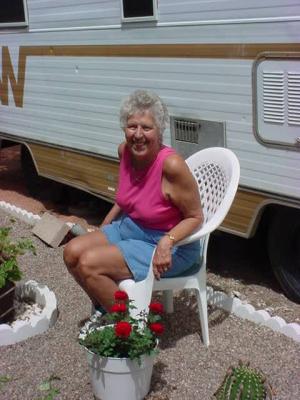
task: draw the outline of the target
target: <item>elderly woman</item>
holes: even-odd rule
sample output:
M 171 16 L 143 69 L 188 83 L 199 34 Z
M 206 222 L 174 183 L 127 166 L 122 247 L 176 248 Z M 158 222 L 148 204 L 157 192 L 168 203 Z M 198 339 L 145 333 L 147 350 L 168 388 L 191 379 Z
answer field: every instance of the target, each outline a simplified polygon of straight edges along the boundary
M 113 302 L 114 294 L 118 287 L 117 282 L 127 278 L 133 278 L 137 281 L 143 280 L 147 275 L 154 249 L 153 268 L 155 278 L 176 276 L 188 269 L 194 264 L 199 253 L 199 242 L 176 247 L 177 242 L 189 235 L 202 224 L 203 217 L 197 185 L 185 162 L 173 149 L 162 144 L 162 135 L 168 121 L 168 111 L 162 100 L 154 93 L 142 90 L 136 90 L 123 102 L 120 113 L 120 122 L 125 134 L 125 141 L 119 145 L 118 151 L 120 160 L 119 181 L 116 202 L 104 219 L 99 230 L 73 239 L 66 246 L 64 252 L 64 260 L 69 271 L 89 296 L 95 306 L 108 310 Z

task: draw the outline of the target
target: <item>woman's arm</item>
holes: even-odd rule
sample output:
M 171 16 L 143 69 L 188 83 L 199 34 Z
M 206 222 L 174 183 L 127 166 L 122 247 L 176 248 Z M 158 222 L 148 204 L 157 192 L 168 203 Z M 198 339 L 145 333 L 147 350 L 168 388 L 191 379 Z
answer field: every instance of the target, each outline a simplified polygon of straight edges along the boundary
M 119 207 L 117 203 L 115 203 L 111 209 L 105 217 L 100 226 L 101 227 L 105 225 L 106 225 L 110 224 L 113 220 L 117 218 L 121 212 L 121 208 Z
M 172 155 L 165 160 L 163 168 L 162 190 L 165 197 L 169 199 L 174 205 L 178 207 L 184 217 L 180 222 L 162 237 L 158 243 L 156 251 L 153 260 L 154 274 L 158 280 L 161 274 L 169 269 L 172 260 L 171 253 L 172 246 L 181 240 L 193 233 L 203 222 L 203 214 L 201 206 L 199 193 L 197 184 L 188 167 L 184 160 L 178 155 Z

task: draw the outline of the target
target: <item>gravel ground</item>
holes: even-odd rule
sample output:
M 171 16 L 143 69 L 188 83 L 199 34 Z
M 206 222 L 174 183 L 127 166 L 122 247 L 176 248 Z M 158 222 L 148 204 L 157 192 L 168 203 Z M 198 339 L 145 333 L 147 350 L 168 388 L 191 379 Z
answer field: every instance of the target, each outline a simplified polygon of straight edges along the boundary
M 237 318 L 217 309 L 209 309 L 210 347 L 205 349 L 200 339 L 200 328 L 194 296 L 189 297 L 183 292 L 177 292 L 175 300 L 175 313 L 166 317 L 166 333 L 160 342 L 160 351 L 154 366 L 151 388 L 146 400 L 211 399 L 223 378 L 228 366 L 237 364 L 238 360 L 249 361 L 252 367 L 259 368 L 265 373 L 275 392 L 274 398 L 278 400 L 297 400 L 300 395 L 300 370 L 299 366 L 300 352 L 299 344 L 284 336 L 265 328 Z M 39 385 L 52 376 L 59 378 L 51 384 L 60 391 L 55 399 L 71 400 L 75 399 L 86 400 L 93 398 L 84 351 L 77 343 L 78 323 L 89 315 L 90 305 L 86 295 L 73 281 L 66 271 L 62 261 L 62 248 L 54 249 L 48 247 L 30 233 L 30 227 L 21 221 L 11 222 L 11 218 L 0 209 L 0 226 L 12 226 L 14 237 L 19 238 L 23 236 L 31 237 L 37 249 L 37 256 L 25 255 L 20 258 L 20 264 L 24 274 L 24 280 L 33 279 L 48 286 L 56 294 L 59 306 L 59 317 L 54 327 L 43 334 L 35 336 L 15 345 L 1 347 L 0 368 L 0 400 L 46 400 L 45 393 L 40 390 Z M 11 378 L 6 382 L 1 384 L 5 377 Z

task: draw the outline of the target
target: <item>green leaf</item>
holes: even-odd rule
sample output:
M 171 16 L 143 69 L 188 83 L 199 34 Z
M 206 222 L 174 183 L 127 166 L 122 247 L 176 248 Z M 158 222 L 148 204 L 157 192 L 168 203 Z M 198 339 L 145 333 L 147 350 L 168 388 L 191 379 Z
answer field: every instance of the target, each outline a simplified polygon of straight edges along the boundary
M 47 392 L 43 397 L 38 399 L 39 400 L 53 400 L 60 392 L 60 390 L 52 386 L 52 381 L 56 380 L 60 380 L 60 378 L 58 376 L 52 375 L 49 378 L 49 379 L 43 381 L 38 387 L 39 390 L 45 392 Z
M 10 237 L 10 233 L 11 229 L 8 227 L 1 227 L 0 230 L 0 288 L 4 287 L 7 281 L 17 281 L 21 279 L 22 275 L 18 265 L 17 256 L 24 254 L 26 251 L 30 251 L 31 253 L 36 254 L 35 248 L 33 244 L 30 239 L 23 238 L 17 241 L 12 240 Z
M 8 375 L 0 375 L 0 390 L 4 387 L 6 383 L 10 382 L 13 378 Z
M 42 400 L 54 400 L 56 397 L 60 392 L 59 390 L 55 388 L 51 388 L 51 389 L 48 394 L 41 399 Z
M 42 391 L 47 391 L 51 389 L 51 385 L 50 381 L 46 380 L 48 381 L 43 381 L 38 387 L 39 390 Z
M 6 280 L 6 276 L 3 271 L 2 272 L 0 267 L 0 288 L 4 287 L 5 285 Z

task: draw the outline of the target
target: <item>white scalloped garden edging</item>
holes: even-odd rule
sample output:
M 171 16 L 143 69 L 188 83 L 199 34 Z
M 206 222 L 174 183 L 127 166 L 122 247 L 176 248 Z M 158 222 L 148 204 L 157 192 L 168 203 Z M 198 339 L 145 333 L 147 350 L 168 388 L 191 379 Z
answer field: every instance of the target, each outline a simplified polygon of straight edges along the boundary
M 4 201 L 0 201 L 0 208 L 4 209 L 6 211 L 10 214 L 14 216 L 19 218 L 25 222 L 29 223 L 31 225 L 35 224 L 36 221 L 40 220 L 41 217 L 32 213 L 22 209 Z
M 42 310 L 41 313 L 31 313 L 29 318 L 24 320 L 20 319 L 14 321 L 11 325 L 7 324 L 0 324 L 0 346 L 11 345 L 24 340 L 28 338 L 44 332 L 54 325 L 58 317 L 57 302 L 54 292 L 50 291 L 47 286 L 38 283 L 35 281 L 31 280 L 26 283 L 17 285 L 16 290 L 16 294 L 21 298 L 29 298 L 39 305 Z
M 214 291 L 211 287 L 207 287 L 207 296 L 208 304 L 219 307 L 230 313 L 232 313 L 239 317 L 267 327 L 275 331 L 285 335 L 291 338 L 296 342 L 300 342 L 300 325 L 297 323 L 287 323 L 283 318 L 275 316 L 271 316 L 266 310 L 256 310 L 252 305 L 242 302 L 239 298 L 231 297 L 222 292 Z M 41 218 L 41 217 L 25 210 L 19 208 L 3 201 L 0 201 L 0 208 L 2 208 L 11 214 L 17 217 L 32 225 Z
M 207 296 L 208 304 L 216 306 L 221 308 L 230 313 L 232 313 L 241 318 L 249 320 L 257 324 L 265 326 L 275 331 L 283 334 L 291 338 L 295 341 L 300 343 L 300 325 L 297 323 L 287 323 L 283 318 L 276 316 L 272 316 L 265 310 L 256 310 L 252 305 L 242 302 L 239 298 L 231 297 L 222 292 L 214 291 L 211 287 L 207 287 Z

